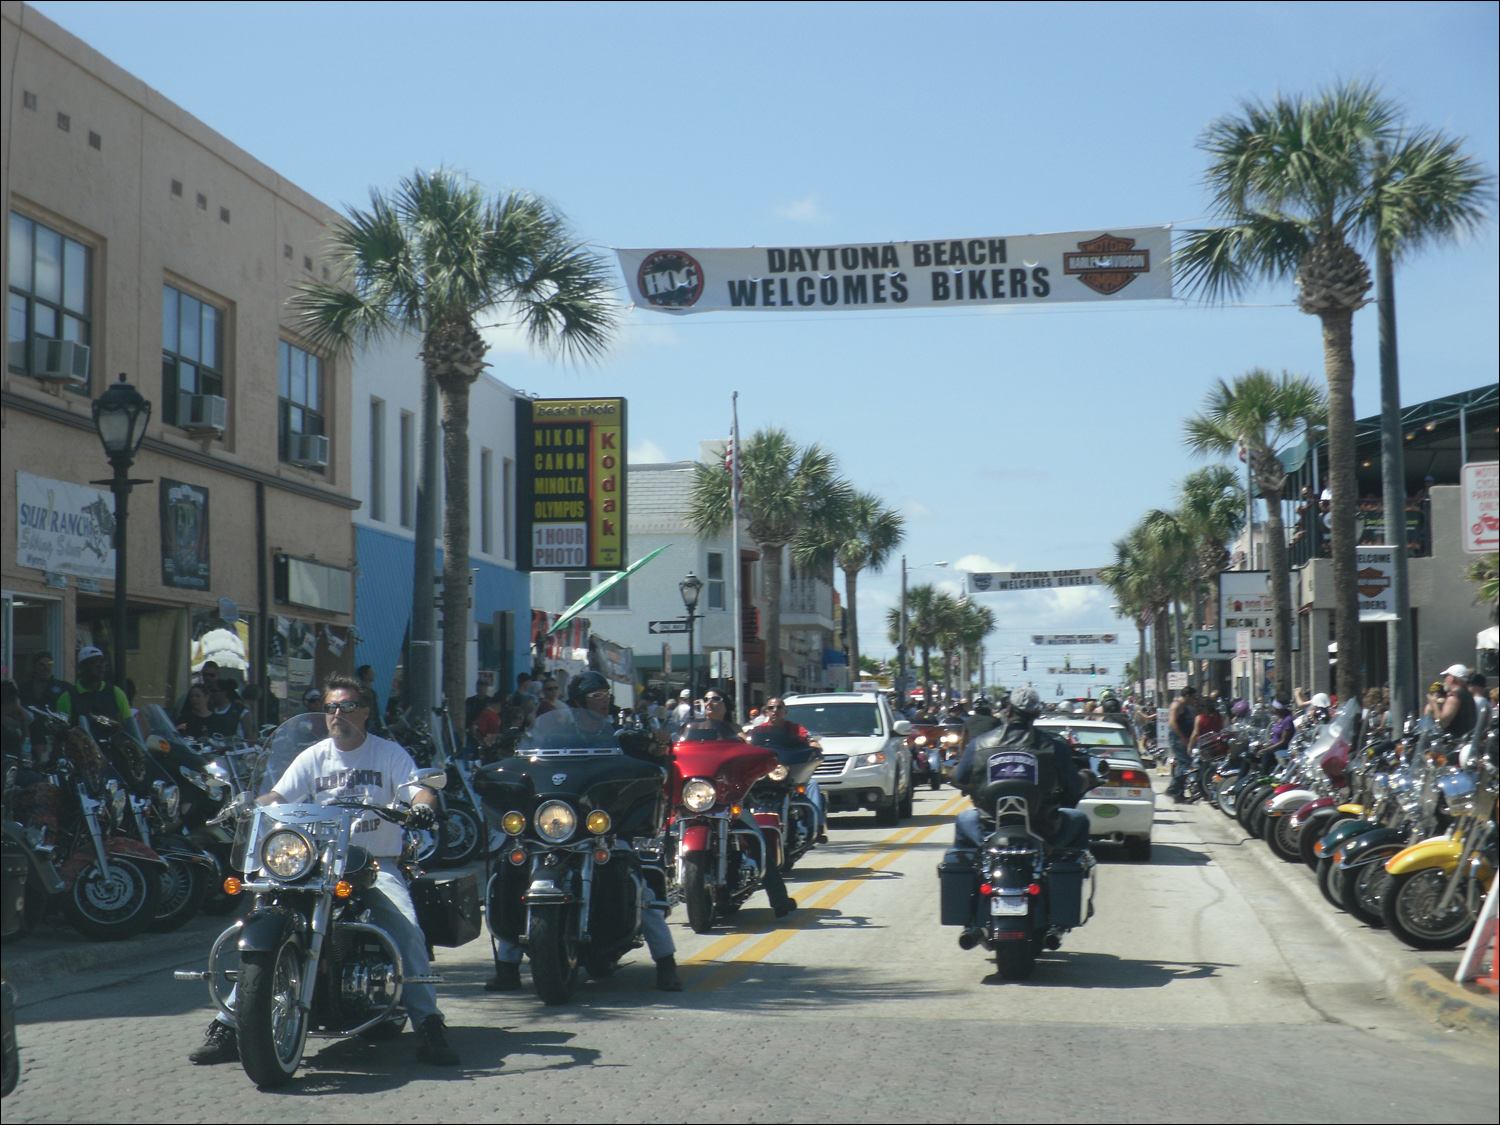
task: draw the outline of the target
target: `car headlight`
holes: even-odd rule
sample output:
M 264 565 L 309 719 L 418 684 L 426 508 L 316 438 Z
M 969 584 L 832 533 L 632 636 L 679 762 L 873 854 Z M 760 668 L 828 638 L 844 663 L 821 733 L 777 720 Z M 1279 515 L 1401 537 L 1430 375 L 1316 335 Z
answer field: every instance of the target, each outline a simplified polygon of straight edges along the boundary
M 695 778 L 689 780 L 683 785 L 682 794 L 682 804 L 692 812 L 702 812 L 712 807 L 716 799 L 716 791 L 714 785 L 705 779 Z
M 154 785 L 156 804 L 159 815 L 165 820 L 170 821 L 177 817 L 180 807 L 181 792 L 178 786 L 168 784 L 158 780 Z
M 509 835 L 518 836 L 525 830 L 525 815 L 518 811 L 510 811 L 503 815 L 501 822 L 503 830 Z
M 314 852 L 311 842 L 299 832 L 288 829 L 279 829 L 269 834 L 261 848 L 261 858 L 263 867 L 276 877 L 283 880 L 295 880 L 306 874 L 313 864 Z
M 788 775 L 788 768 L 783 764 L 778 764 L 767 775 L 770 780 L 779 782 L 785 780 Z
M 596 810 L 589 813 L 586 819 L 586 826 L 589 832 L 599 836 L 610 831 L 612 822 L 608 813 L 602 810 Z
M 864 766 L 870 766 L 883 763 L 886 759 L 886 755 L 883 750 L 863 755 L 860 759 L 860 764 Z
M 565 842 L 574 832 L 577 825 L 576 814 L 570 806 L 560 801 L 547 801 L 536 812 L 536 829 L 543 838 L 556 843 Z

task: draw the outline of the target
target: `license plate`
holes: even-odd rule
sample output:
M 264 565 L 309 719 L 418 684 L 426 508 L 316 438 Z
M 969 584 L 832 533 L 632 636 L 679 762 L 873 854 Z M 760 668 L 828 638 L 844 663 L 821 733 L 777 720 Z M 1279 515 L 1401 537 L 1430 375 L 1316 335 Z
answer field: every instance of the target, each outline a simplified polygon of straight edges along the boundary
M 996 895 L 991 898 L 990 913 L 994 916 L 1022 916 L 1027 913 L 1028 905 L 1025 896 L 1006 896 Z
M 1115 799 L 1130 798 L 1142 798 L 1147 794 L 1145 790 L 1137 788 L 1100 787 L 1091 791 L 1088 796 L 1101 799 L 1111 798 Z

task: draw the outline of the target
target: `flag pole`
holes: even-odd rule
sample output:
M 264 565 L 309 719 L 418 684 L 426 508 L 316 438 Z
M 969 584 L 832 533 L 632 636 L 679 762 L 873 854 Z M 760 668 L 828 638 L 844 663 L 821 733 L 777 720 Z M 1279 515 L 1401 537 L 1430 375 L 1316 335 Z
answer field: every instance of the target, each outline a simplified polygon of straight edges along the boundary
M 738 391 L 732 394 L 731 469 L 732 518 L 732 560 L 730 570 L 733 577 L 731 606 L 733 621 L 735 714 L 737 722 L 742 726 L 748 721 L 747 688 L 743 658 L 743 608 L 740 589 L 742 570 L 740 547 L 741 473 L 741 455 L 737 409 Z

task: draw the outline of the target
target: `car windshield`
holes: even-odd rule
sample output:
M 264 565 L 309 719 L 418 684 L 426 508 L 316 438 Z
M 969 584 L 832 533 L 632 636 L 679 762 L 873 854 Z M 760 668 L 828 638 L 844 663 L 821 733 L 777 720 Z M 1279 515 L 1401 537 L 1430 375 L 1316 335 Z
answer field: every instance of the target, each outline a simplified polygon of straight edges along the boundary
M 881 736 L 883 732 L 878 707 L 874 702 L 848 702 L 813 704 L 792 704 L 788 706 L 787 720 L 805 727 L 814 737 L 860 737 Z

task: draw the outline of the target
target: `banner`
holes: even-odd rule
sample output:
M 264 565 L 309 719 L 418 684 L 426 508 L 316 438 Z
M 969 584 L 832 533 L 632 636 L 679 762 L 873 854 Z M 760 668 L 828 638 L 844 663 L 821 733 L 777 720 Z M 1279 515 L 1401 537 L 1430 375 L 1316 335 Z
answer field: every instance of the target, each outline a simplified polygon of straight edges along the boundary
M 672 313 L 735 309 L 815 311 L 837 308 L 935 308 L 974 305 L 1050 304 L 1059 302 L 1171 298 L 1170 226 L 1035 235 L 806 247 L 676 249 L 668 248 L 616 250 L 632 302 L 639 307 Z
M 1388 546 L 1356 547 L 1356 575 L 1359 598 L 1359 621 L 1364 622 L 1384 622 L 1397 620 L 1394 595 L 1394 549 Z
M 1224 654 L 1237 652 L 1236 635 L 1240 630 L 1249 633 L 1250 651 L 1274 651 L 1274 617 L 1268 571 L 1224 571 L 1219 574 L 1219 648 Z M 1295 613 L 1293 618 L 1292 649 L 1300 646 Z
M 1116 644 L 1118 638 L 1118 634 L 1068 634 L 1064 635 L 1032 635 L 1032 645 L 1063 645 L 1067 646 L 1082 645 Z
M 626 400 L 622 398 L 576 399 L 516 399 L 518 571 L 623 569 L 626 557 Z
M 17 565 L 25 567 L 95 579 L 114 579 L 115 571 L 113 495 L 108 491 L 16 472 Z
M 1087 569 L 1023 572 L 969 572 L 967 580 L 966 592 L 977 593 L 1100 586 L 1104 585 L 1099 577 L 1100 568 Z
M 208 589 L 210 585 L 208 489 L 162 477 L 159 481 L 162 585 L 169 587 L 196 589 Z

